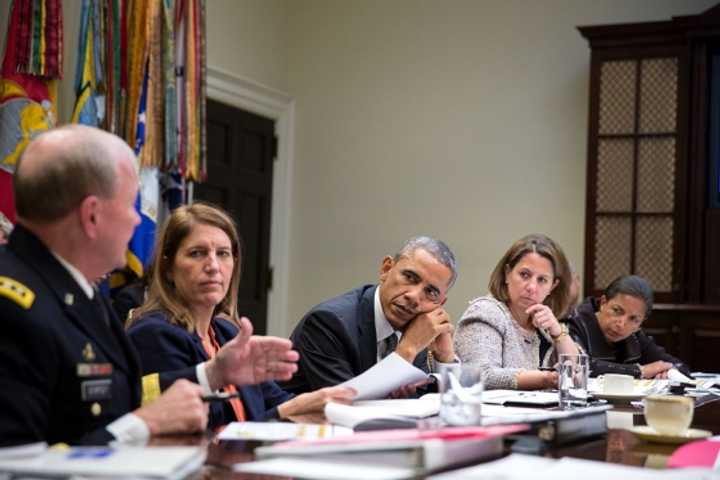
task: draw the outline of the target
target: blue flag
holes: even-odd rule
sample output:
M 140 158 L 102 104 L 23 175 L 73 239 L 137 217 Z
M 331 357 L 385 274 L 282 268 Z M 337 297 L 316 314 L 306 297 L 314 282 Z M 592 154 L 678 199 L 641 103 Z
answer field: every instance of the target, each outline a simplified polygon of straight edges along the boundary
M 129 244 L 128 255 L 128 267 L 139 277 L 143 277 L 151 260 L 155 239 L 158 210 L 159 192 L 158 168 L 140 168 L 140 188 L 135 206 L 137 211 L 141 218 L 141 223 L 137 226 Z M 145 123 L 149 70 L 146 66 L 138 112 L 138 121 L 136 131 L 136 140 L 134 150 L 135 154 L 139 158 L 145 142 Z

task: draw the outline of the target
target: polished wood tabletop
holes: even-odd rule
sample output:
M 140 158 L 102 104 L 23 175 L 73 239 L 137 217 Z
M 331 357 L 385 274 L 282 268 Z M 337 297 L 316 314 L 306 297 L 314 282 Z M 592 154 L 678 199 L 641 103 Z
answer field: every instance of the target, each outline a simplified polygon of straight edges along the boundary
M 612 428 L 603 436 L 562 446 L 549 446 L 538 454 L 553 458 L 569 457 L 651 468 L 664 468 L 669 457 L 679 445 L 654 444 L 643 441 L 628 430 Z M 211 436 L 187 436 L 154 439 L 153 444 L 185 444 L 206 446 L 208 454 L 205 467 L 194 476 L 198 479 L 282 479 L 287 477 L 244 474 L 232 471 L 232 465 L 253 460 L 253 450 L 261 443 L 246 441 L 218 442 Z M 693 420 L 692 428 L 707 430 L 720 435 L 720 396 L 707 396 L 697 401 Z M 629 405 L 616 407 L 613 412 L 628 416 L 626 420 L 632 421 L 632 425 L 645 425 L 642 408 L 635 408 Z

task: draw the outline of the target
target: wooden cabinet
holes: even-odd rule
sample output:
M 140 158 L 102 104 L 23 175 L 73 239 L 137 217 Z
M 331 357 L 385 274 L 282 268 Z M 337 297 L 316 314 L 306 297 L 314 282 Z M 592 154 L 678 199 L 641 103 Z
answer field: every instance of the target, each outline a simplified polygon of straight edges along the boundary
M 646 330 L 671 352 L 687 361 L 693 369 L 720 370 L 720 362 L 713 361 L 720 349 L 720 9 L 719 5 L 697 15 L 678 17 L 659 22 L 578 27 L 591 46 L 590 98 L 588 140 L 584 288 L 587 294 L 598 295 L 615 277 L 632 273 L 648 278 L 655 289 L 658 305 L 645 326 Z
M 670 353 L 688 363 L 693 370 L 719 372 L 720 366 L 720 306 L 714 305 L 680 304 L 658 304 L 644 327 L 646 332 L 654 337 L 657 343 L 664 346 Z

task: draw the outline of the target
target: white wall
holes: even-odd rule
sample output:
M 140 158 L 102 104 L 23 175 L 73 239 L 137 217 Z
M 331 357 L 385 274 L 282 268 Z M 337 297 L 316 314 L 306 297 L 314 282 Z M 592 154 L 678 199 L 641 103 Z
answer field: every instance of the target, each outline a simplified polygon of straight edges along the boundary
M 251 79 L 263 85 L 282 91 L 288 91 L 289 87 L 287 72 L 287 12 L 288 2 L 284 0 L 206 0 L 207 40 L 208 65 L 235 75 Z
M 289 86 L 296 103 L 296 138 L 289 316 L 290 330 L 309 306 L 355 286 L 376 281 L 381 256 L 395 251 L 406 238 L 422 232 L 448 241 L 460 261 L 460 276 L 446 306 L 455 320 L 461 315 L 468 300 L 486 293 L 489 273 L 505 249 L 521 235 L 541 231 L 558 240 L 579 269 L 583 260 L 584 212 L 589 47 L 574 27 L 581 25 L 669 19 L 671 15 L 700 13 L 715 1 L 628 0 L 502 0 L 472 1 L 371 0 L 357 1 L 305 0 L 289 2 Z

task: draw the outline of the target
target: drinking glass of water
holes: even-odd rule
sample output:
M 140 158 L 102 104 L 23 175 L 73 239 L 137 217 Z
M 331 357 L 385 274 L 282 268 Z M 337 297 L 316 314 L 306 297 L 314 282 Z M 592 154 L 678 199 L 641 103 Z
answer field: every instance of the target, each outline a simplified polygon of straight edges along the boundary
M 481 421 L 483 384 L 481 368 L 477 365 L 471 364 L 448 364 L 440 366 L 440 380 L 439 384 L 441 394 L 440 417 L 445 423 L 452 425 L 480 425 Z
M 561 409 L 569 409 L 587 406 L 588 392 L 587 386 L 589 371 L 589 360 L 587 355 L 583 354 L 560 354 L 558 367 L 559 381 L 559 400 Z

